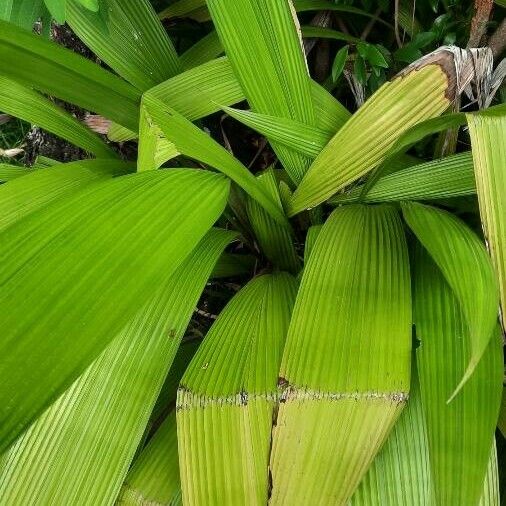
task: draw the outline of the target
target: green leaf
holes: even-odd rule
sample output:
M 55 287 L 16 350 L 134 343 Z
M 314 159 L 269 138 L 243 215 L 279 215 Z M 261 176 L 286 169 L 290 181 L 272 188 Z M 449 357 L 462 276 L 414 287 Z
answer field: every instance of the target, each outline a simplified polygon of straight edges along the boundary
M 224 51 L 223 47 L 216 31 L 212 31 L 196 43 L 183 53 L 180 58 L 183 68 L 190 69 L 208 62 L 220 56 Z
M 66 19 L 67 0 L 44 0 L 47 7 L 52 16 L 58 24 L 64 24 Z
M 211 275 L 212 278 L 222 278 L 250 275 L 254 270 L 255 264 L 257 260 L 254 256 L 248 255 L 225 253 L 219 258 Z
M 503 436 L 504 437 L 506 438 L 506 387 L 503 387 L 502 399 L 499 417 L 498 423 L 497 425 Z
M 2 339 L 0 343 L 0 373 L 3 379 L 0 391 L 0 447 L 4 450 L 81 373 L 174 271 L 224 210 L 228 192 L 228 182 L 221 176 L 198 170 L 176 169 L 120 177 L 97 185 L 90 185 L 76 195 L 60 200 L 38 212 L 32 213 L 0 234 L 0 255 L 3 260 L 0 272 Z
M 463 375 L 474 354 L 474 338 L 468 326 L 466 312 L 457 295 L 428 254 L 419 245 L 414 263 L 414 321 L 420 345 L 416 351 L 424 410 L 427 423 L 430 461 L 437 504 L 478 504 L 482 492 L 490 456 L 501 396 L 503 367 L 501 337 L 497 324 L 490 340 L 485 336 L 489 342 L 474 373 L 456 398 L 449 405 L 446 401 Z M 475 286 L 474 308 L 479 312 L 479 286 Z M 467 278 L 474 278 L 471 269 L 460 274 Z
M 498 277 L 501 297 L 502 315 L 503 328 L 506 328 L 506 176 L 504 164 L 506 159 L 506 110 L 498 112 L 492 109 L 476 114 L 468 114 L 467 118 L 471 139 L 481 219 L 489 251 Z
M 305 267 L 292 316 L 280 370 L 279 386 L 282 400 L 273 434 L 273 447 L 270 467 L 273 485 L 271 498 L 272 504 L 346 504 L 361 480 L 403 408 L 409 391 L 411 352 L 411 309 L 409 263 L 402 222 L 396 210 L 389 206 L 357 206 L 344 207 L 334 211 L 321 230 Z
M 180 267 L 150 297 L 147 303 L 93 363 L 73 384 L 34 424 L 13 446 L 0 465 L 0 485 L 4 502 L 15 504 L 50 503 L 56 496 L 61 504 L 80 504 L 85 505 L 110 504 L 114 502 L 147 423 L 152 408 L 188 323 L 215 261 L 234 234 L 220 230 L 212 230 L 206 235 Z
M 207 5 L 219 36 L 239 82 L 253 111 L 260 113 L 289 118 L 310 125 L 315 124 L 315 115 L 311 92 L 311 82 L 298 29 L 298 22 L 289 2 L 274 2 L 270 0 L 236 0 L 231 3 L 225 0 L 208 0 Z M 311 162 L 299 153 L 273 143 L 273 148 L 293 181 L 299 183 Z
M 0 6 L 0 19 L 11 23 L 27 30 L 32 31 L 35 22 L 40 18 L 44 18 L 48 12 L 43 0 L 4 0 Z
M 180 474 L 178 456 L 176 414 L 174 409 L 167 417 L 155 433 L 134 463 L 127 476 L 117 503 L 126 506 L 134 506 L 142 504 L 156 504 L 173 505 L 180 504 L 181 498 L 181 491 Z
M 2 63 L 0 74 L 40 91 L 77 105 L 87 110 L 95 112 L 132 130 L 137 130 L 140 92 L 126 82 L 87 59 L 71 51 L 11 24 L 0 21 L 0 59 Z
M 296 252 L 294 244 L 294 234 L 290 224 L 280 225 L 254 200 L 250 198 L 247 201 L 247 212 L 249 221 L 257 239 L 261 252 L 277 267 L 283 270 L 296 274 L 300 268 L 301 264 Z M 259 183 L 278 205 L 280 210 L 283 210 L 276 179 L 273 169 L 271 168 L 256 177 Z
M 201 8 L 206 6 L 206 0 L 177 0 L 167 7 L 167 8 L 160 12 L 159 16 L 161 19 L 165 19 L 177 17 L 185 17 L 189 14 Z
M 469 151 L 437 160 L 418 164 L 381 177 L 364 196 L 364 185 L 359 185 L 348 192 L 335 195 L 328 202 L 334 204 L 360 201 L 369 202 L 381 202 L 411 200 L 429 200 L 462 196 L 476 194 L 476 189 L 472 156 Z
M 453 385 L 456 389 L 451 398 L 457 394 L 471 376 L 483 355 L 494 332 L 498 315 L 499 299 L 499 292 L 494 271 L 484 245 L 472 230 L 457 217 L 443 210 L 413 202 L 404 202 L 402 206 L 404 218 L 415 235 L 437 264 L 460 304 L 469 327 L 471 352 L 469 356 L 468 365 L 458 384 Z
M 394 57 L 397 61 L 407 63 L 411 63 L 417 60 L 423 56 L 423 54 L 417 46 L 413 44 L 408 44 L 398 49 L 394 53 Z
M 327 145 L 313 163 L 292 198 L 289 212 L 290 216 L 317 205 L 344 187 L 366 174 L 384 160 L 390 149 L 400 135 L 414 125 L 425 119 L 441 114 L 450 104 L 449 95 L 455 92 L 454 87 L 448 76 L 436 62 L 447 62 L 454 57 L 448 52 L 442 51 L 435 54 L 424 65 L 406 69 L 404 73 L 385 84 L 354 114 Z
M 359 56 L 357 56 L 354 62 L 354 72 L 355 76 L 360 84 L 365 85 L 367 81 L 367 73 L 365 63 L 363 58 Z
M 88 47 L 103 61 L 121 76 L 142 91 L 146 90 L 180 73 L 181 67 L 175 48 L 148 0 L 102 0 L 102 9 L 98 12 L 93 12 L 79 4 L 77 0 L 69 0 L 68 6 L 67 21 L 71 28 Z M 108 13 L 104 21 L 102 11 Z
M 425 506 L 433 504 L 433 487 L 429 462 L 429 456 L 426 423 L 422 403 L 418 375 L 415 367 L 412 375 L 410 395 L 405 407 L 386 442 L 372 464 L 350 502 L 350 506 L 397 506 L 401 505 L 418 506 Z
M 106 145 L 100 138 L 74 117 L 37 92 L 5 77 L 0 76 L 0 110 L 11 115 L 37 125 L 46 130 L 99 157 L 106 158 L 118 158 L 116 152 Z
M 149 92 L 144 95 L 142 105 L 152 120 L 161 130 L 167 139 L 174 144 L 177 152 L 196 159 L 207 164 L 225 174 L 235 182 L 246 192 L 266 209 L 272 217 L 282 224 L 287 222 L 285 215 L 274 200 L 258 182 L 251 172 L 226 150 L 209 136 L 177 112 L 154 97 Z M 141 145 L 143 141 L 141 137 L 140 141 Z
M 34 169 L 22 166 L 17 166 L 12 164 L 4 163 L 0 163 L 0 182 L 4 183 L 32 173 Z
M 329 28 L 324 27 L 312 26 L 302 26 L 301 28 L 302 36 L 306 38 L 318 38 L 336 40 L 341 41 L 345 41 L 351 43 L 359 43 L 361 39 L 349 35 Z
M 230 301 L 211 328 L 182 379 L 177 398 L 177 418 L 183 500 L 186 504 L 220 505 L 225 504 L 266 504 L 268 495 L 268 466 L 273 415 L 277 400 L 276 386 L 279 364 L 297 288 L 296 280 L 285 272 L 254 278 Z
M 388 68 L 388 64 L 385 59 L 382 53 L 372 44 L 360 43 L 357 47 L 359 54 L 372 65 L 384 68 Z
M 83 6 L 90 10 L 97 13 L 100 7 L 99 0 L 78 0 Z
M 102 182 L 113 177 L 135 171 L 135 166 L 131 163 L 124 162 L 117 160 L 82 160 L 77 162 L 59 164 L 49 169 L 37 170 L 29 170 L 25 177 L 11 181 L 7 184 L 0 186 L 0 231 L 4 230 L 26 216 L 41 209 L 54 201 L 76 193 L 92 183 Z
M 345 65 L 348 54 L 349 47 L 350 46 L 346 45 L 338 51 L 334 60 L 332 67 L 332 78 L 335 83 L 343 71 Z
M 306 265 L 308 262 L 311 254 L 314 248 L 317 239 L 322 229 L 323 225 L 314 225 L 308 228 L 305 242 L 304 257 L 304 264 Z

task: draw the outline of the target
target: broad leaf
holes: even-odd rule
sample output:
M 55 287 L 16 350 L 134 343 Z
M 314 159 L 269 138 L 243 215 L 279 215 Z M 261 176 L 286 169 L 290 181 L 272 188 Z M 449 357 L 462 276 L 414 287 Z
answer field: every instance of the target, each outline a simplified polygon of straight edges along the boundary
M 180 60 L 183 68 L 190 69 L 208 62 L 220 56 L 224 51 L 223 47 L 216 31 L 212 31 L 192 46 L 181 55 Z
M 5 449 L 79 375 L 170 276 L 224 210 L 228 192 L 228 182 L 222 177 L 208 172 L 183 169 L 124 176 L 86 188 L 76 195 L 68 197 L 26 217 L 0 234 L 0 257 L 2 261 L 0 276 L 2 313 L 0 319 L 2 330 L 0 345 L 0 374 L 3 379 L 0 391 L 0 448 Z
M 277 400 L 276 384 L 279 364 L 297 286 L 294 278 L 285 272 L 253 278 L 229 303 L 213 325 L 182 379 L 177 398 L 177 419 L 183 501 L 187 504 L 219 505 L 224 504 L 266 504 L 268 495 L 268 466 L 273 415 Z
M 35 124 L 44 129 L 99 157 L 106 158 L 118 158 L 116 152 L 109 147 L 95 134 L 73 116 L 37 92 L 10 79 L 0 76 L 0 110 L 11 115 Z
M 468 114 L 467 118 L 470 132 L 481 218 L 488 247 L 498 277 L 501 296 L 502 316 L 503 328 L 506 328 L 506 173 L 505 169 L 506 151 L 506 112 L 494 113 L 490 110 L 475 114 Z
M 461 306 L 469 328 L 472 352 L 468 356 L 468 366 L 460 381 L 455 383 L 455 395 L 469 378 L 478 364 L 494 332 L 498 315 L 499 297 L 496 276 L 484 246 L 474 232 L 457 217 L 445 211 L 417 203 L 402 203 L 404 217 L 411 229 L 441 270 L 444 277 L 452 289 Z
M 4 183 L 32 173 L 34 172 L 34 169 L 22 166 L 17 166 L 12 164 L 6 163 L 0 163 L 0 182 Z
M 421 63 L 408 68 L 401 74 L 381 87 L 338 132 L 316 159 L 292 197 L 289 214 L 293 215 L 320 203 L 342 188 L 363 176 L 383 161 L 397 138 L 410 127 L 421 121 L 441 114 L 450 104 L 456 93 L 455 77 L 456 69 L 452 67 L 454 55 L 448 51 L 439 51 L 428 57 Z
M 0 21 L 0 59 L 2 63 L 0 74 L 61 99 L 75 104 L 87 110 L 98 113 L 132 130 L 137 129 L 140 92 L 118 77 L 83 57 L 54 43 L 8 23 Z
M 474 352 L 472 335 L 469 330 L 463 308 L 439 269 L 426 252 L 419 246 L 415 260 L 414 297 L 414 320 L 420 345 L 416 351 L 424 410 L 427 423 L 430 461 L 437 504 L 478 504 L 482 492 L 492 447 L 502 391 L 502 350 L 500 332 L 496 329 L 474 373 L 460 393 L 451 403 L 446 403 L 456 384 L 463 376 Z M 471 276 L 469 271 L 462 276 Z
M 117 495 L 149 418 L 151 410 L 178 348 L 181 339 L 215 261 L 234 234 L 220 230 L 212 230 L 203 238 L 194 251 L 150 299 L 133 320 L 74 383 L 34 424 L 15 444 L 0 464 L 0 485 L 3 500 L 14 504 L 49 503 L 54 499 L 56 490 L 59 503 L 88 505 L 111 504 Z
M 409 392 L 411 347 L 411 310 L 408 253 L 401 220 L 396 210 L 388 206 L 349 206 L 334 211 L 321 230 L 305 267 L 293 312 L 280 371 L 279 386 L 282 400 L 273 434 L 273 446 L 270 469 L 272 476 L 271 504 L 343 504 L 351 497 L 403 408 Z
M 101 10 L 95 13 L 87 9 L 75 0 L 68 0 L 67 22 L 80 39 L 102 60 L 121 76 L 142 91 L 146 90 L 179 73 L 181 68 L 177 54 L 171 41 L 148 0 L 102 0 Z M 106 11 L 105 22 L 103 15 Z

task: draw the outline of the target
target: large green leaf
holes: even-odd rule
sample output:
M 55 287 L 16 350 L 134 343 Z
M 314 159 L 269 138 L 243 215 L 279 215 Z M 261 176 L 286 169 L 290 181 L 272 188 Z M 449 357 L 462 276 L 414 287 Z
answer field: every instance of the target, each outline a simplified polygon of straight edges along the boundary
M 116 152 L 109 147 L 95 134 L 77 119 L 37 92 L 10 79 L 0 76 L 0 109 L 4 112 L 34 124 L 76 145 L 98 157 L 107 158 L 118 158 Z
M 4 0 L 0 5 L 0 19 L 7 21 L 32 32 L 34 24 L 39 18 L 43 18 L 43 26 L 44 32 L 48 32 L 48 27 L 45 25 L 50 23 L 50 16 L 44 3 L 44 0 Z
M 56 44 L 6 22 L 0 20 L 0 74 L 39 90 L 102 115 L 132 130 L 137 129 L 140 92 L 118 77 L 83 57 Z
M 471 195 L 476 193 L 476 189 L 472 156 L 470 152 L 466 152 L 444 158 L 415 165 L 380 178 L 369 191 L 364 194 L 364 185 L 360 185 L 345 193 L 337 194 L 328 201 L 333 204 L 361 201 L 368 202 L 379 202 L 409 200 L 427 200 Z
M 114 160 L 82 160 L 82 161 L 60 164 L 49 169 L 33 170 L 23 178 L 12 181 L 5 185 L 0 186 L 0 232 L 27 215 L 42 208 L 53 201 L 78 192 L 86 186 L 130 172 L 134 172 L 135 166 L 131 163 Z
M 271 196 L 259 183 L 250 171 L 235 158 L 222 146 L 176 111 L 147 92 L 143 97 L 142 106 L 154 126 L 162 131 L 166 138 L 175 145 L 175 154 L 183 154 L 207 164 L 225 174 L 240 186 L 247 193 L 261 204 L 272 217 L 282 224 L 288 222 L 283 211 Z M 139 143 L 143 144 L 143 137 Z M 143 169 L 142 165 L 139 169 Z
M 211 230 L 183 263 L 151 297 L 148 302 L 93 363 L 73 384 L 21 437 L 4 457 L 0 464 L 0 487 L 3 502 L 11 504 L 48 504 L 56 499 L 58 503 L 83 505 L 112 504 L 117 495 L 150 415 L 151 411 L 192 313 L 217 258 L 235 234 L 221 230 Z
M 421 63 L 408 68 L 401 74 L 381 87 L 352 117 L 339 131 L 315 160 L 291 199 L 289 214 L 293 215 L 319 204 L 342 188 L 363 176 L 383 161 L 398 137 L 410 127 L 424 120 L 441 114 L 450 104 L 456 93 L 455 76 L 456 69 L 452 68 L 453 54 L 445 50 L 435 53 Z
M 214 24 L 239 82 L 252 109 L 257 112 L 287 118 L 311 125 L 315 124 L 315 115 L 310 88 L 311 83 L 300 36 L 298 32 L 298 21 L 290 3 L 268 0 L 236 0 L 232 3 L 225 0 L 208 0 L 207 5 Z M 300 182 L 310 163 L 299 153 L 273 142 L 273 147 L 288 173 L 294 182 Z
M 343 504 L 350 498 L 388 434 L 404 405 L 408 395 L 410 379 L 411 325 L 410 279 L 407 247 L 401 220 L 396 210 L 389 206 L 370 207 L 355 205 L 335 210 L 320 232 L 304 270 L 291 321 L 280 371 L 279 385 L 282 400 L 273 434 L 273 448 L 271 458 L 272 489 L 271 504 Z
M 200 504 L 211 505 L 266 504 L 268 495 L 268 468 L 272 421 L 277 399 L 276 387 L 279 364 L 297 286 L 294 278 L 285 272 L 253 278 L 229 303 L 211 328 L 182 379 L 178 394 L 177 407 L 178 438 L 183 496 L 184 504 Z
M 430 461 L 437 504 L 455 504 L 478 505 L 482 492 L 492 447 L 502 391 L 502 350 L 500 332 L 497 328 L 472 376 L 452 403 L 446 403 L 457 382 L 461 379 L 474 352 L 472 335 L 466 321 L 465 313 L 451 287 L 426 251 L 419 246 L 414 264 L 414 320 L 420 345 L 416 351 L 424 410 L 427 423 Z M 471 271 L 465 271 L 462 276 L 471 276 Z
M 210 61 L 220 56 L 224 51 L 223 47 L 216 31 L 212 31 L 192 46 L 181 55 L 180 59 L 182 66 L 186 69 L 190 69 Z
M 435 261 L 454 293 L 461 306 L 469 328 L 472 352 L 469 356 L 468 366 L 460 382 L 455 383 L 454 396 L 469 378 L 478 364 L 494 332 L 498 315 L 499 299 L 499 291 L 494 271 L 484 246 L 475 233 L 457 217 L 445 211 L 417 203 L 402 203 L 404 217 L 413 232 Z
M 490 110 L 475 114 L 468 114 L 467 118 L 470 132 L 481 218 L 488 247 L 498 277 L 501 296 L 502 316 L 503 329 L 506 329 L 506 173 L 505 169 L 506 151 L 506 110 L 501 112 L 494 112 Z
M 4 183 L 32 173 L 36 170 L 28 167 L 23 166 L 19 166 L 7 163 L 0 163 L 0 182 Z
M 228 193 L 228 182 L 221 176 L 198 170 L 181 169 L 123 176 L 85 189 L 26 217 L 4 231 L 0 236 L 0 276 L 2 312 L 0 318 L 2 333 L 0 344 L 0 374 L 3 379 L 0 389 L 0 448 L 4 449 L 75 379 L 166 280 L 193 248 L 223 211 Z
M 181 66 L 175 48 L 148 0 L 101 0 L 101 10 L 95 13 L 87 9 L 76 0 L 68 0 L 67 22 L 80 39 L 102 60 L 120 75 L 139 89 L 144 91 L 179 73 Z

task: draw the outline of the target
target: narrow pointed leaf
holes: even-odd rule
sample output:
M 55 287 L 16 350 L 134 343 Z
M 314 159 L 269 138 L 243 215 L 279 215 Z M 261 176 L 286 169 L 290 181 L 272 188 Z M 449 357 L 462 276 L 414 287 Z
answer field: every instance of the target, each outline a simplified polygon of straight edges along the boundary
M 271 499 L 272 505 L 313 504 L 344 504 L 352 495 L 402 410 L 408 395 L 410 378 L 411 331 L 411 311 L 409 269 L 406 243 L 400 217 L 394 208 L 387 206 L 370 207 L 348 206 L 334 211 L 321 230 L 305 268 L 293 312 L 280 371 L 279 385 L 282 397 L 276 424 L 273 431 L 273 447 L 270 467 L 273 485 Z
M 247 210 L 249 221 L 257 239 L 260 247 L 260 251 L 277 267 L 292 273 L 297 273 L 301 265 L 294 246 L 294 235 L 290 224 L 281 225 L 274 220 L 254 199 L 249 198 L 247 202 Z M 257 177 L 259 183 L 278 205 L 280 210 L 283 210 L 276 179 L 273 169 L 269 169 Z
M 437 504 L 478 504 L 482 492 L 491 453 L 502 390 L 502 349 L 500 335 L 497 327 L 474 373 L 458 395 L 451 403 L 446 403 L 457 382 L 461 379 L 474 352 L 471 334 L 466 321 L 465 313 L 451 287 L 426 251 L 419 247 L 415 260 L 414 303 L 414 318 L 417 338 L 421 342 L 416 351 L 424 410 L 427 422 L 430 461 Z M 471 272 L 467 271 L 465 276 L 470 276 Z
M 183 499 L 185 504 L 219 505 L 224 504 L 266 504 L 268 493 L 268 466 L 272 420 L 277 398 L 276 386 L 279 363 L 297 287 L 294 277 L 285 273 L 256 277 L 232 299 L 213 325 L 182 379 L 177 401 L 178 438 Z
M 456 94 L 455 75 L 458 71 L 454 65 L 452 52 L 447 51 L 439 51 L 428 57 L 419 65 L 415 64 L 391 81 L 383 85 L 338 132 L 316 159 L 292 197 L 289 214 L 293 215 L 322 202 L 342 188 L 363 176 L 383 161 L 389 150 L 399 136 L 410 127 L 424 120 L 441 114 L 450 104 Z
M 180 59 L 182 67 L 187 70 L 208 62 L 220 56 L 224 51 L 223 47 L 216 31 L 212 31 L 207 35 L 205 36 L 182 54 Z
M 308 262 L 311 254 L 314 248 L 317 239 L 322 229 L 323 225 L 314 225 L 308 228 L 305 242 L 304 259 L 305 266 Z
M 413 374 L 409 400 L 382 449 L 376 457 L 350 502 L 350 506 L 397 506 L 401 505 L 418 506 L 427 506 L 433 503 L 433 487 L 429 462 L 429 456 L 426 424 L 423 409 L 418 376 L 415 369 Z
M 173 109 L 154 98 L 148 93 L 143 96 L 143 106 L 155 124 L 159 127 L 167 139 L 173 143 L 177 152 L 196 159 L 213 167 L 228 176 L 253 198 L 259 202 L 275 220 L 281 223 L 287 223 L 284 213 L 276 204 L 274 200 L 260 185 L 252 173 L 226 150 L 209 136 Z M 140 139 L 141 144 L 144 139 Z
M 77 504 L 84 505 L 111 504 L 117 495 L 149 418 L 151 410 L 175 355 L 181 339 L 215 261 L 234 234 L 220 230 L 211 230 L 183 263 L 150 299 L 137 315 L 93 363 L 74 383 L 35 423 L 15 444 L 0 464 L 0 485 L 3 500 L 12 504 L 48 504 L 56 497 L 61 504 Z
M 506 151 L 506 111 L 501 114 L 496 114 L 489 111 L 478 114 L 468 114 L 467 118 L 470 132 L 481 218 L 488 247 L 498 277 L 501 296 L 502 318 L 503 328 L 506 328 L 506 173 L 505 169 Z
M 222 0 L 208 0 L 207 5 L 219 36 L 239 82 L 251 107 L 255 112 L 288 118 L 311 125 L 315 124 L 315 115 L 311 93 L 311 83 L 300 36 L 298 29 L 298 20 L 290 2 L 266 0 L 236 0 L 232 3 Z M 292 180 L 298 184 L 311 162 L 297 152 L 274 143 L 273 147 Z M 250 64 L 253 58 L 256 65 Z
M 0 344 L 0 373 L 3 379 L 0 391 L 0 448 L 5 449 L 52 401 L 56 399 L 105 347 L 117 333 L 181 263 L 223 211 L 228 193 L 228 182 L 221 176 L 202 171 L 183 169 L 124 176 L 86 188 L 74 196 L 70 196 L 26 217 L 0 234 L 0 256 L 3 260 L 0 275 L 2 312 L 0 318 L 2 333 Z
M 87 110 L 98 113 L 132 130 L 137 130 L 138 114 L 138 105 L 140 101 L 140 92 L 118 77 L 83 57 L 54 43 L 8 23 L 0 21 L 0 59 L 2 63 L 1 74 L 7 77 L 43 92 L 77 105 Z
M 68 4 L 67 21 L 71 28 L 79 37 L 96 55 L 121 76 L 142 91 L 146 90 L 179 73 L 181 68 L 178 56 L 169 37 L 148 0 L 102 0 L 102 9 L 98 12 L 92 12 L 74 0 L 69 0 Z M 106 14 L 104 21 L 103 10 Z
M 107 158 L 118 158 L 116 152 L 109 147 L 94 133 L 74 117 L 45 97 L 33 90 L 7 78 L 0 76 L 0 109 L 4 112 L 34 124 L 64 139 L 98 157 Z
M 60 164 L 49 169 L 39 170 L 32 170 L 23 178 L 12 181 L 7 185 L 0 186 L 0 231 L 4 230 L 26 216 L 44 207 L 53 201 L 77 193 L 85 187 L 93 183 L 103 182 L 108 179 L 134 171 L 135 167 L 132 163 L 124 162 L 117 160 L 82 160 L 82 161 Z
M 175 506 L 181 503 L 181 486 L 178 456 L 176 414 L 174 409 L 161 425 L 134 463 L 129 471 L 117 503 L 126 506 L 140 506 L 144 504 L 168 505 Z
M 498 285 L 492 265 L 483 244 L 473 231 L 457 217 L 445 211 L 417 203 L 402 203 L 404 217 L 413 232 L 437 264 L 460 304 L 469 328 L 472 352 L 468 356 L 468 366 L 460 381 L 455 383 L 456 390 L 454 396 L 470 377 L 480 360 L 494 332 L 498 315 L 499 297 Z
M 443 198 L 450 198 L 476 194 L 476 187 L 474 179 L 474 170 L 471 152 L 466 152 L 441 159 L 415 165 L 380 178 L 364 196 L 364 185 L 360 185 L 345 193 L 339 194 L 329 199 L 329 203 L 336 204 L 355 202 L 359 200 L 366 202 L 381 202 L 411 200 L 429 200 Z

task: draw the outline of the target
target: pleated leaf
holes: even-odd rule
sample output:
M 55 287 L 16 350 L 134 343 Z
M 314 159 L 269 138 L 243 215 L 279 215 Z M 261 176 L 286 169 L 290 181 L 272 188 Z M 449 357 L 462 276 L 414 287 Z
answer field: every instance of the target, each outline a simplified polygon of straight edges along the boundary
M 469 356 L 468 366 L 460 381 L 455 383 L 455 395 L 470 377 L 480 360 L 494 332 L 498 315 L 499 299 L 499 291 L 494 271 L 484 245 L 473 231 L 457 217 L 443 210 L 413 202 L 407 202 L 402 204 L 404 218 L 413 232 L 436 263 L 453 291 L 462 308 L 469 328 L 472 352 Z
M 220 56 L 224 52 L 223 47 L 216 31 L 211 31 L 210 33 L 202 38 L 182 54 L 180 58 L 181 64 L 184 69 L 190 69 L 208 62 Z
M 440 159 L 415 165 L 380 178 L 364 196 L 364 185 L 359 185 L 348 192 L 336 195 L 328 201 L 333 204 L 355 202 L 359 200 L 366 202 L 381 202 L 411 200 L 429 200 L 443 198 L 450 198 L 476 194 L 476 189 L 472 156 L 470 152 L 466 152 Z
M 282 225 L 276 222 L 255 200 L 248 198 L 247 205 L 247 210 L 249 221 L 260 247 L 260 251 L 278 268 L 294 273 L 297 273 L 301 265 L 294 246 L 294 236 L 292 228 L 289 224 Z M 277 182 L 273 169 L 272 168 L 256 177 L 260 184 L 278 205 L 281 211 L 283 208 L 279 194 Z
M 315 124 L 315 114 L 312 101 L 310 79 L 298 27 L 298 21 L 291 3 L 287 1 L 257 0 L 236 0 L 232 3 L 225 0 L 208 0 L 207 5 L 219 36 L 239 82 L 251 107 L 255 112 L 288 118 L 311 125 Z M 294 182 L 300 182 L 310 163 L 301 154 L 273 142 L 273 147 L 286 170 Z
M 50 15 L 45 5 L 43 0 L 4 0 L 0 6 L 0 18 L 27 30 L 33 30 L 34 23 L 41 17 L 43 20 L 43 25 L 50 22 Z M 47 27 L 43 26 L 44 30 Z
M 140 92 L 118 77 L 74 52 L 6 22 L 0 20 L 0 60 L 2 61 L 1 74 L 9 78 L 48 94 L 77 105 L 87 110 L 95 112 L 132 130 L 136 130 L 138 121 L 138 107 L 140 100 Z
M 213 167 L 228 176 L 253 198 L 259 202 L 274 219 L 281 223 L 287 223 L 284 213 L 265 189 L 259 183 L 250 171 L 235 158 L 222 146 L 176 111 L 155 98 L 148 92 L 143 97 L 142 106 L 156 126 L 162 131 L 166 138 L 174 144 L 175 152 L 194 158 Z M 140 141 L 141 145 L 143 141 L 141 137 Z
M 130 506 L 151 504 L 175 506 L 181 504 L 181 488 L 177 440 L 176 413 L 174 409 L 161 425 L 147 445 L 143 450 L 129 471 L 120 495 L 117 501 L 118 505 Z
M 173 274 L 150 298 L 148 303 L 85 372 L 35 423 L 15 444 L 0 462 L 0 487 L 3 501 L 8 504 L 48 504 L 56 499 L 58 503 L 87 505 L 112 504 L 118 493 L 145 427 L 158 394 L 173 360 L 183 334 L 215 261 L 234 234 L 220 230 L 212 230 L 203 238 L 194 251 Z
M 67 22 L 80 39 L 103 61 L 121 76 L 142 91 L 146 90 L 179 73 L 181 66 L 175 48 L 148 0 L 101 0 L 101 8 L 99 12 L 92 12 L 74 0 L 68 0 Z
M 2 312 L 0 318 L 2 333 L 0 344 L 0 373 L 3 379 L 0 390 L 0 448 L 5 449 L 52 401 L 56 399 L 105 347 L 172 273 L 195 246 L 224 210 L 228 192 L 228 182 L 221 176 L 198 170 L 182 169 L 124 176 L 85 189 L 26 217 L 0 234 L 0 256 L 2 260 L 0 275 Z
M 394 208 L 387 206 L 368 207 L 356 205 L 335 210 L 321 230 L 305 267 L 293 312 L 280 371 L 279 386 L 282 398 L 274 431 L 270 469 L 273 483 L 271 504 L 343 504 L 351 497 L 402 410 L 408 395 L 410 379 L 411 327 L 410 283 L 407 250 L 401 219 Z
M 277 400 L 277 374 L 297 286 L 294 278 L 285 272 L 255 278 L 232 299 L 213 325 L 182 379 L 177 401 L 178 436 L 183 502 L 191 505 L 266 504 L 268 495 L 268 465 L 273 414 Z
M 34 169 L 22 166 L 17 166 L 12 164 L 6 163 L 0 163 L 0 182 L 4 183 L 32 173 L 36 170 Z
M 498 277 L 501 297 L 502 317 L 503 328 L 506 328 L 506 172 L 505 168 L 506 152 L 506 112 L 499 114 L 484 111 L 478 114 L 471 114 L 467 115 L 469 130 L 471 138 L 477 189 L 480 208 L 480 213 L 488 248 Z
M 347 122 L 330 141 L 313 163 L 292 198 L 289 214 L 293 215 L 319 204 L 344 187 L 363 176 L 383 161 L 389 150 L 399 136 L 410 127 L 424 120 L 441 114 L 450 104 L 455 95 L 455 71 L 452 67 L 453 54 L 445 51 L 439 51 L 421 65 L 415 65 L 406 69 L 403 73 L 381 87 Z
M 212 277 L 215 278 L 220 278 L 242 276 L 252 273 L 254 269 L 257 259 L 252 255 L 248 255 L 224 253 L 218 260 L 213 270 Z
M 63 109 L 37 92 L 10 79 L 0 76 L 0 110 L 6 113 L 34 124 L 64 139 L 98 157 L 107 158 L 118 158 L 116 152 L 110 148 L 95 134 L 82 123 Z
M 412 506 L 427 506 L 433 503 L 433 488 L 430 468 L 426 424 L 422 404 L 419 381 L 416 369 L 414 369 L 411 384 L 410 397 L 404 409 L 382 449 L 376 457 L 350 502 L 350 506 L 397 506 L 401 505 Z
M 130 163 L 117 160 L 83 160 L 58 165 L 45 170 L 32 170 L 22 178 L 9 182 L 9 184 L 0 186 L 0 232 L 12 225 L 24 217 L 46 206 L 51 202 L 76 193 L 85 187 L 93 183 L 97 183 L 129 172 L 133 172 L 135 167 Z
M 473 337 L 469 330 L 464 313 L 459 300 L 437 266 L 420 246 L 414 264 L 415 271 L 414 292 L 414 320 L 420 345 L 416 351 L 424 410 L 427 426 L 431 468 L 437 504 L 459 505 L 464 504 L 472 506 L 479 504 L 488 467 L 502 392 L 502 350 L 500 332 L 497 328 L 472 376 L 452 403 L 446 403 L 457 382 L 462 378 L 473 353 Z M 467 271 L 463 276 L 470 276 L 471 272 Z

